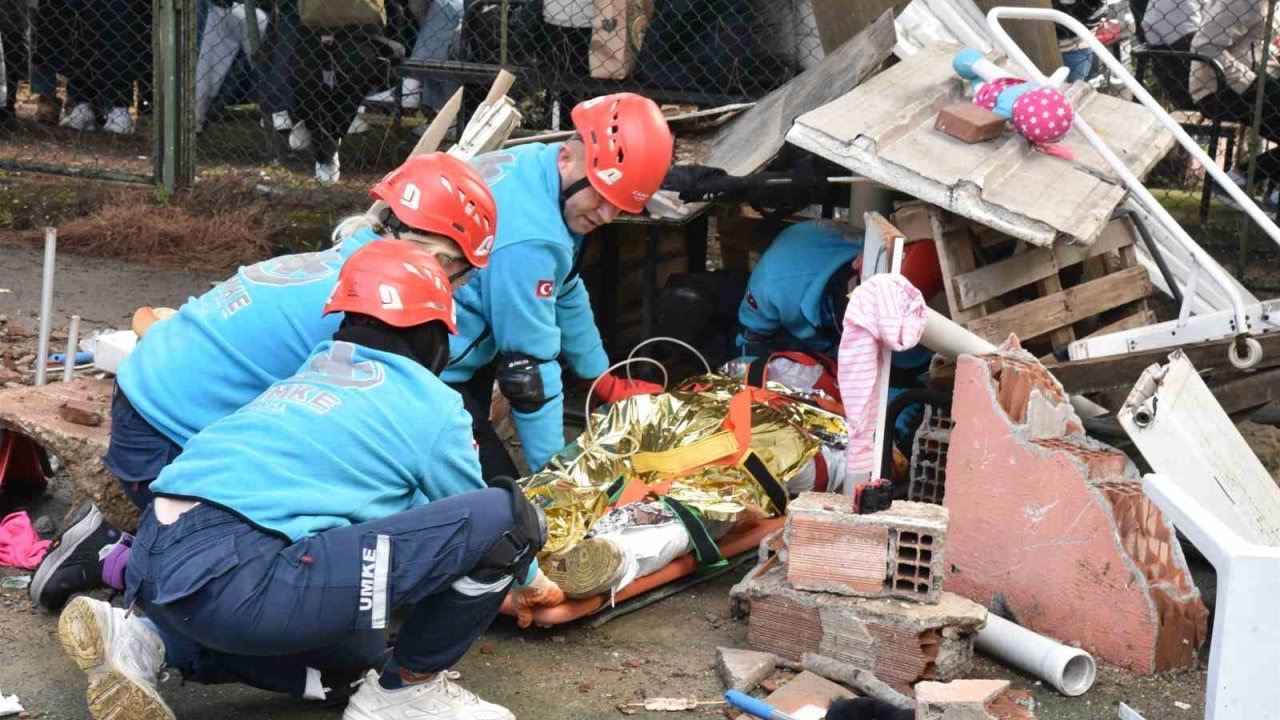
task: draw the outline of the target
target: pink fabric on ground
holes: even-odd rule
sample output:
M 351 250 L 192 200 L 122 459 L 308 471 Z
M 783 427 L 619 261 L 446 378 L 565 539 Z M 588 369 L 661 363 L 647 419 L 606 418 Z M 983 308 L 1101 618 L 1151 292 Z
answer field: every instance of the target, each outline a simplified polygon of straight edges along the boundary
M 51 541 L 39 539 L 26 512 L 20 511 L 8 515 L 0 523 L 0 565 L 25 569 L 35 569 L 48 551 Z
M 848 448 L 846 452 L 847 473 L 879 473 L 876 464 L 877 451 L 874 441 L 879 402 L 879 355 L 882 345 L 894 351 L 909 349 L 918 344 L 925 326 L 926 306 L 920 292 L 904 276 L 893 274 L 880 274 L 872 277 L 853 291 L 844 318 L 844 329 L 838 352 L 838 379 L 849 430 Z

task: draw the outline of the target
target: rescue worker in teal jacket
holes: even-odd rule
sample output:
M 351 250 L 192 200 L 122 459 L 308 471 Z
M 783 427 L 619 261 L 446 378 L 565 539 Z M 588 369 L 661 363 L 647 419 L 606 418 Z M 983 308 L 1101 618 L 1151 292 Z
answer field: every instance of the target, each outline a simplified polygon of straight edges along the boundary
M 573 372 L 582 378 L 599 378 L 595 394 L 608 403 L 636 393 L 661 389 L 649 383 L 630 382 L 606 373 L 609 362 L 594 320 L 586 288 L 574 270 L 585 234 L 616 219 L 622 211 L 640 213 L 665 176 L 673 155 L 673 137 L 656 103 L 635 94 L 624 93 L 587 100 L 571 112 L 578 135 L 560 144 L 531 144 L 481 155 L 473 160 L 496 197 L 499 221 L 490 263 L 457 293 L 458 334 L 451 338 L 452 362 L 441 377 L 461 392 L 472 415 L 484 477 L 519 474 L 488 420 L 491 390 L 495 378 L 500 392 L 509 400 L 526 460 L 534 471 L 540 468 L 564 446 L 562 357 Z

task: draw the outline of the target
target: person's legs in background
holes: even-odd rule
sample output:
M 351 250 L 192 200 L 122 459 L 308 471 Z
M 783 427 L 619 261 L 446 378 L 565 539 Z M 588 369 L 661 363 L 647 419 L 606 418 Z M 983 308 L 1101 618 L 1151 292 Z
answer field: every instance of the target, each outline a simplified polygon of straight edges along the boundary
M 250 53 L 246 6 L 242 3 L 236 3 L 229 6 L 214 4 L 210 6 L 201 38 L 196 75 L 196 132 L 203 132 L 210 104 L 217 95 L 239 52 Z M 265 36 L 268 25 L 268 15 L 260 9 L 255 11 L 258 24 L 260 37 Z
M 129 135 L 136 133 L 136 124 L 130 110 L 134 107 L 134 84 L 141 74 L 143 46 L 150 40 L 150 25 L 144 25 L 138 0 L 112 0 L 93 4 L 88 10 L 97 33 L 93 41 L 99 61 L 96 85 L 99 108 L 107 115 L 103 129 L 111 133 Z
M 1066 82 L 1077 82 L 1086 79 L 1092 67 L 1093 61 L 1093 52 L 1087 48 L 1061 51 L 1061 55 L 1064 65 L 1069 71 Z
M 270 117 L 275 131 L 290 131 L 293 126 L 294 99 L 292 69 L 294 63 L 302 59 L 298 56 L 299 42 L 299 23 L 297 0 L 280 0 L 276 4 L 275 23 L 265 37 L 265 65 L 258 75 L 260 86 L 259 96 L 263 102 L 265 114 Z
M 27 75 L 26 49 L 27 17 L 25 0 L 0 0 L 0 48 L 3 52 L 0 60 L 3 64 L 4 86 L 4 101 L 0 108 L 0 123 L 16 120 L 16 108 L 19 80 Z

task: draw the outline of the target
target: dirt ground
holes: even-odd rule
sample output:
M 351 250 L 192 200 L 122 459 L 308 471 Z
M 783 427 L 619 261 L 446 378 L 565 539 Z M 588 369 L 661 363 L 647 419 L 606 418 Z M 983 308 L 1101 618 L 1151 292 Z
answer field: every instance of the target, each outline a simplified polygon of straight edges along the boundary
M 459 666 L 465 686 L 507 706 L 525 720 L 622 717 L 616 704 L 649 696 L 694 696 L 703 700 L 717 700 L 723 689 L 714 671 L 716 645 L 745 647 L 746 626 L 727 618 L 727 590 L 739 577 L 735 572 L 591 630 L 580 624 L 552 630 L 519 631 L 511 621 L 501 617 Z M 56 638 L 56 617 L 33 608 L 22 590 L 2 590 L 0 596 L 0 693 L 16 695 L 36 718 L 89 718 L 83 698 L 84 676 L 63 654 Z M 139 303 L 176 305 L 226 275 L 226 271 L 159 270 L 122 262 L 69 254 L 58 257 L 54 311 L 60 319 L 79 312 L 88 328 L 127 327 L 129 316 Z M 1151 720 L 1202 717 L 1206 677 L 1203 670 L 1146 678 L 1103 665 L 1096 686 L 1083 698 L 1061 698 L 1043 685 L 982 658 L 974 668 L 971 677 L 1005 677 L 1036 694 L 1039 718 L 1069 720 L 1116 717 L 1117 702 L 1125 701 Z M 183 684 L 175 677 L 162 684 L 162 691 L 181 719 L 248 717 L 293 720 L 340 717 L 340 709 L 318 707 L 242 687 Z M 39 295 L 41 254 L 33 247 L 0 245 L 0 314 L 34 332 Z M 69 488 L 61 482 L 44 498 L 30 506 L 33 518 L 45 514 L 60 526 L 69 504 Z M 1200 568 L 1196 579 L 1208 597 L 1212 595 L 1213 571 Z M 682 717 L 723 717 L 723 708 L 712 706 Z M 640 713 L 637 717 L 665 717 L 669 715 Z M 6 568 L 1 575 L 19 574 Z

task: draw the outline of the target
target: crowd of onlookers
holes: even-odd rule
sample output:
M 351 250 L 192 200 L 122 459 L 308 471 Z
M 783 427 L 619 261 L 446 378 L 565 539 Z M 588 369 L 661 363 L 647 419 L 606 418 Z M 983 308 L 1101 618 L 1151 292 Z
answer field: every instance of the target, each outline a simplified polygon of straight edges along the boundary
M 339 177 L 338 147 L 344 135 L 367 130 L 360 107 L 398 105 L 407 112 L 438 107 L 454 90 L 451 78 L 429 73 L 390 73 L 390 60 L 498 62 L 498 0 L 386 0 L 386 23 L 314 28 L 300 12 L 300 0 L 257 0 L 252 20 L 243 0 L 197 0 L 196 132 L 202 132 L 232 95 L 257 103 L 274 129 L 288 135 L 289 148 L 314 155 L 317 178 L 328 182 Z M 138 116 L 149 113 L 153 70 L 152 0 L 0 0 L 0 35 L 6 92 L 0 122 L 13 118 L 19 81 L 28 82 L 33 108 L 24 117 L 77 130 L 134 134 Z M 778 6 L 761 0 L 663 0 L 653 15 L 632 78 L 635 83 L 715 92 L 745 77 L 775 85 L 820 56 L 811 12 L 783 18 Z M 1260 85 L 1261 48 L 1280 36 L 1280 21 L 1271 32 L 1265 26 L 1266 0 L 1128 0 L 1141 46 L 1187 54 L 1153 56 L 1150 78 L 1181 109 L 1196 109 L 1209 118 L 1250 122 Z M 585 78 L 595 4 L 590 0 L 528 0 L 508 7 L 508 61 Z M 1278 81 L 1265 84 L 1261 136 L 1280 143 L 1280 53 L 1271 51 L 1265 73 Z M 1106 14 L 1119 15 L 1107 0 L 1052 0 L 1053 5 L 1094 28 L 1103 28 Z M 1060 50 L 1073 82 L 1089 76 L 1093 54 L 1073 35 L 1059 28 Z M 1280 149 L 1258 156 L 1262 176 L 1280 182 Z M 1211 59 L 1216 67 L 1192 60 L 1192 54 Z M 350 5 L 350 0 L 331 0 L 330 7 Z

